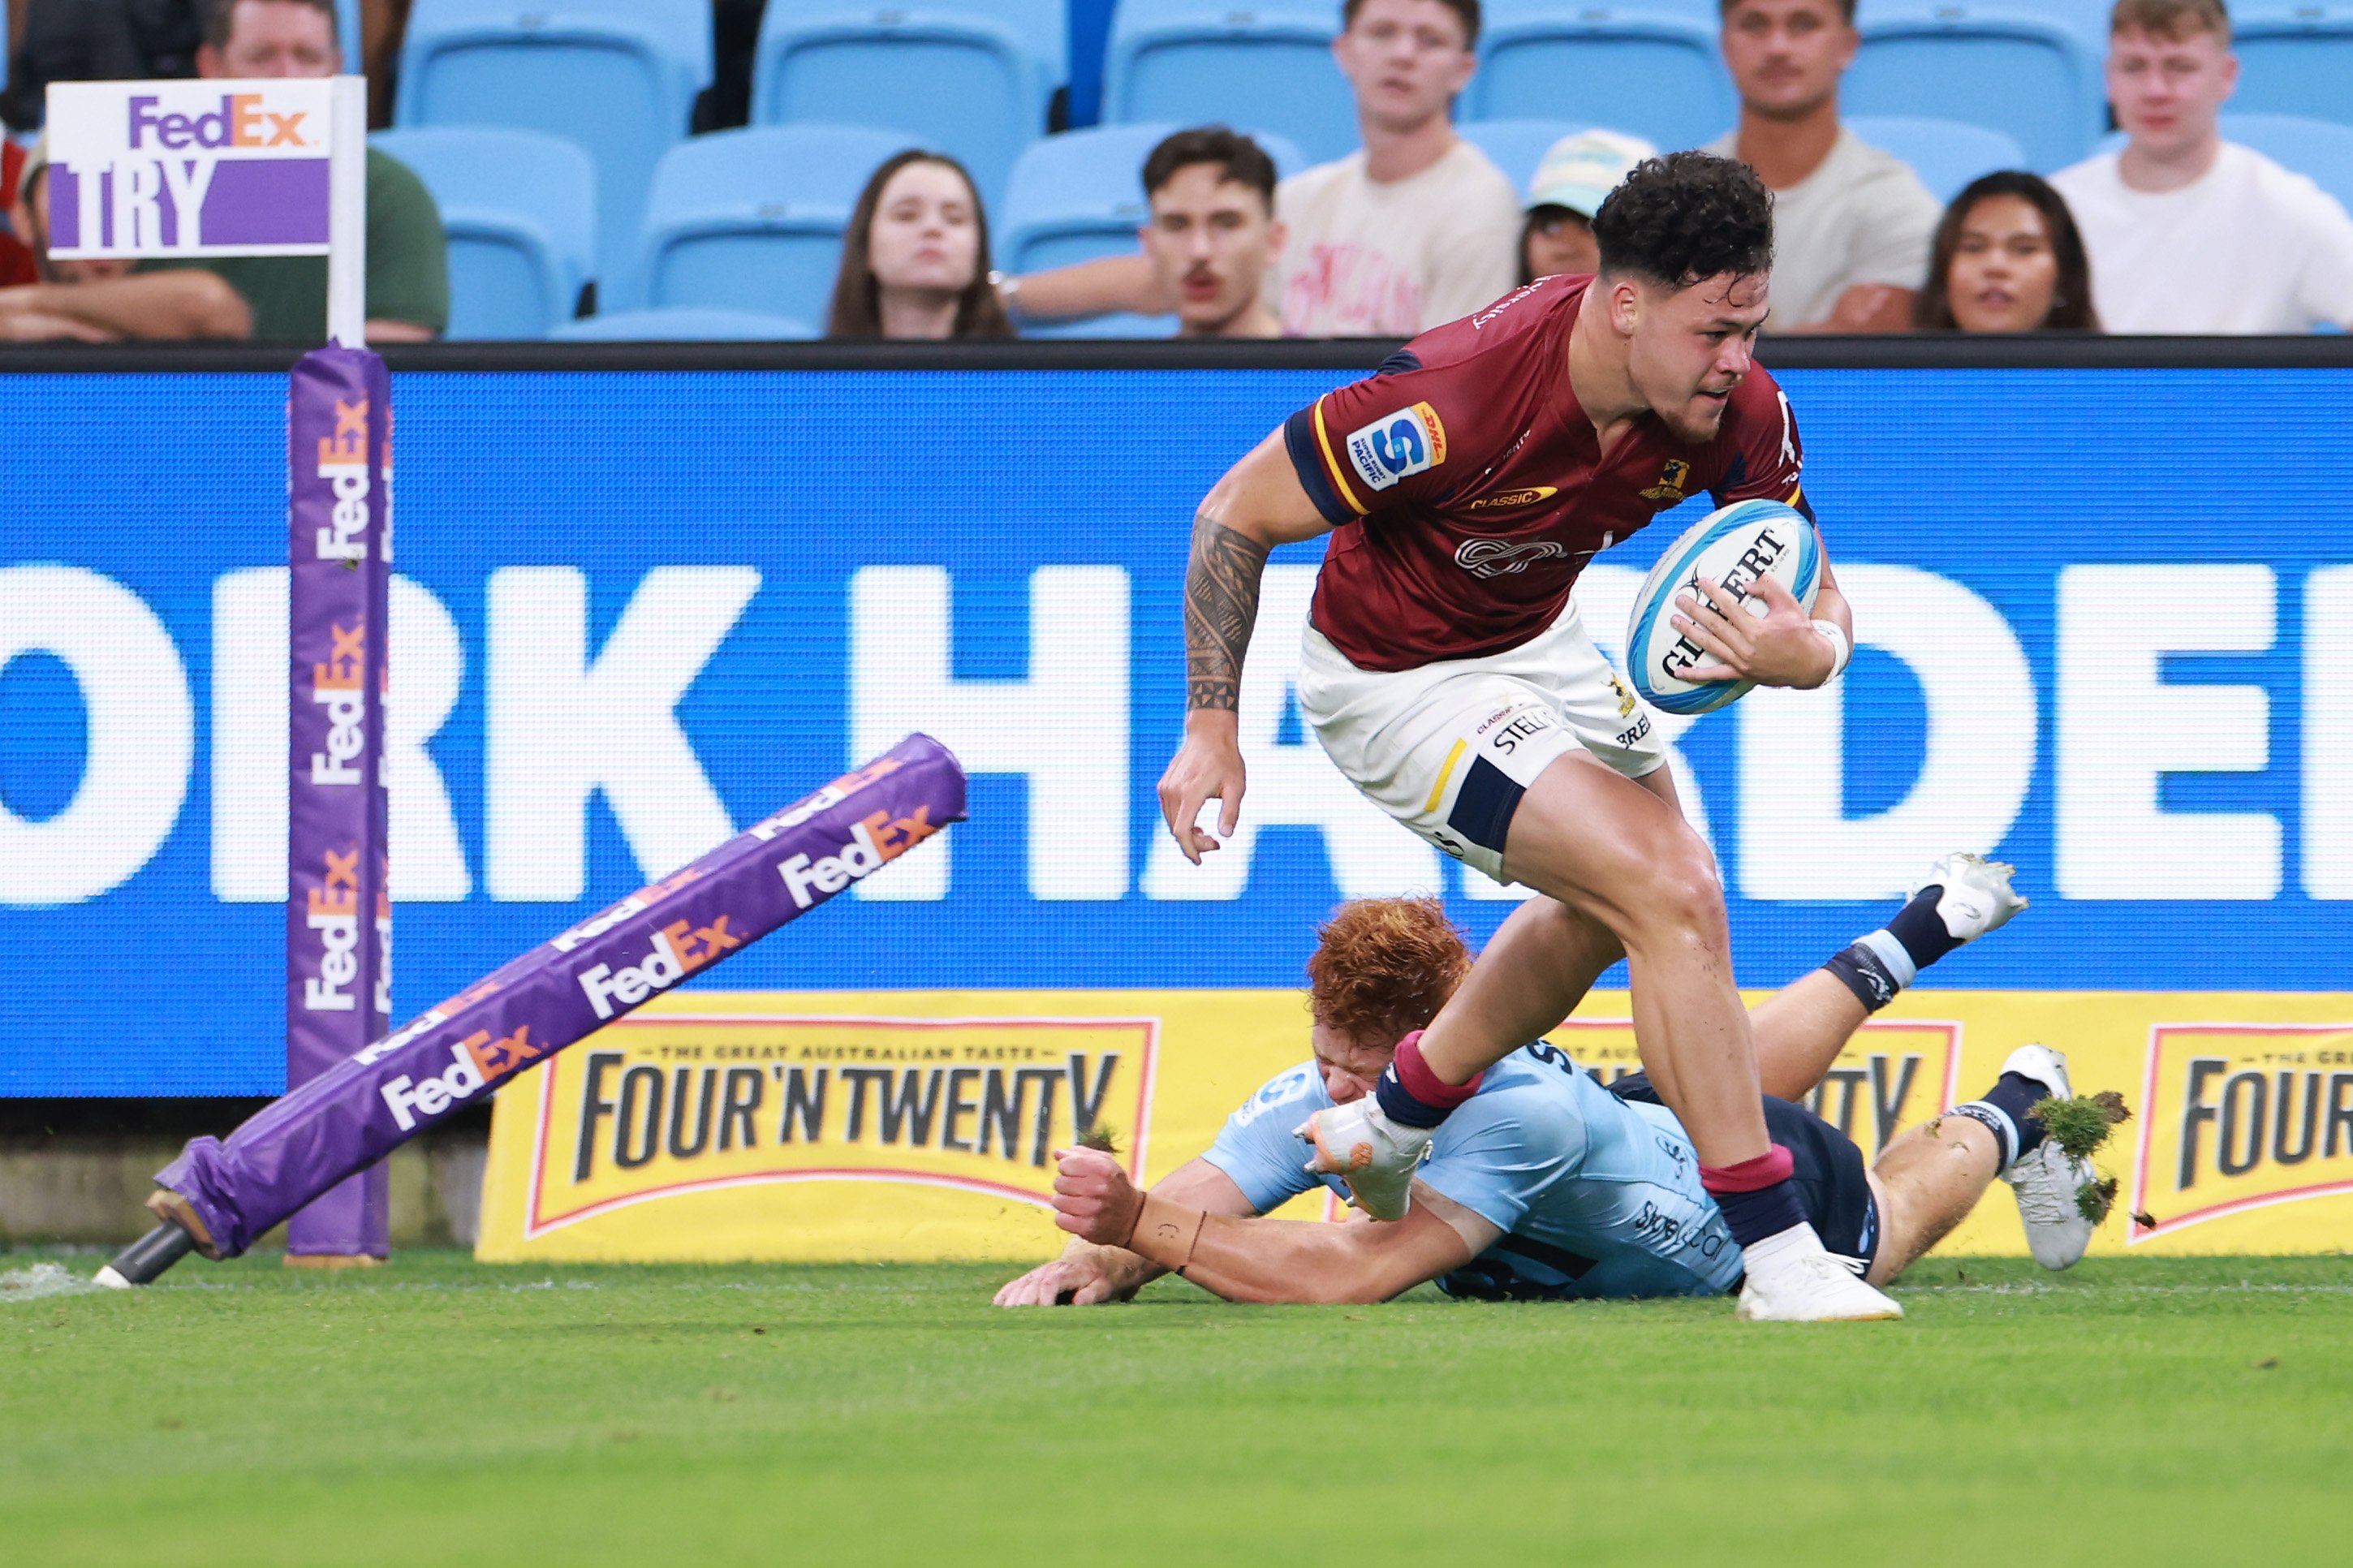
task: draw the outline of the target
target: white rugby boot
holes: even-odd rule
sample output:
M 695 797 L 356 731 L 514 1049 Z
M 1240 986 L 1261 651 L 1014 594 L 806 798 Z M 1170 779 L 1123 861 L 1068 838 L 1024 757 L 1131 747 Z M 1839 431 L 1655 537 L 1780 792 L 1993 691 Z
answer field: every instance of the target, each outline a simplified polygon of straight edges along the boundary
M 1304 1166 L 1311 1173 L 1338 1174 L 1348 1188 L 1356 1205 L 1377 1220 L 1401 1220 L 1410 1209 L 1410 1186 L 1416 1171 L 1431 1148 L 1431 1132 L 1394 1122 L 1382 1112 L 1375 1097 L 1367 1094 L 1353 1101 L 1317 1111 L 1294 1130 L 1294 1135 L 1312 1145 L 1314 1155 Z
M 1747 1249 L 1748 1270 L 1736 1310 L 1736 1318 L 1757 1321 L 1839 1321 L 1902 1320 L 1902 1306 L 1861 1278 L 1859 1262 L 1828 1253 L 1809 1224 Z
M 2084 1257 L 2095 1226 L 2078 1199 L 2081 1189 L 2097 1180 L 2090 1160 L 2069 1157 L 2054 1140 L 2046 1138 L 2037 1148 L 2000 1173 L 2001 1179 L 2012 1186 L 2032 1257 L 2044 1268 L 2057 1271 L 2071 1267 Z M 2031 1043 L 2013 1051 L 2001 1067 L 2004 1073 L 2015 1072 L 2046 1087 L 2052 1099 L 2073 1099 L 2065 1056 L 2045 1046 Z
M 1949 935 L 1964 944 L 1996 930 L 2028 906 L 2028 900 L 2010 887 L 2014 868 L 2007 863 L 1989 861 L 1973 853 L 1957 852 L 1938 858 L 1918 886 L 1942 885 L 1936 909 Z

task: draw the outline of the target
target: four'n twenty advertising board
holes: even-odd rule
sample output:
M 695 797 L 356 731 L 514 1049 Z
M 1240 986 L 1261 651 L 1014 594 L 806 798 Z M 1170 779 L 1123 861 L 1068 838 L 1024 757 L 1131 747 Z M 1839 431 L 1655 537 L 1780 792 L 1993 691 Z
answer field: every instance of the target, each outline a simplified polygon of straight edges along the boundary
M 1482 940 L 1518 896 L 1444 858 L 1357 800 L 1302 728 L 1290 689 L 1320 543 L 1276 552 L 1240 715 L 1250 783 L 1241 835 L 1198 868 L 1173 850 L 1153 790 L 1183 722 L 1182 576 L 1194 504 L 1228 463 L 1343 372 L 577 372 L 405 374 L 385 757 L 403 1021 L 916 730 L 939 738 L 971 773 L 970 820 L 797 924 L 513 1083 L 501 1096 L 483 1247 L 495 1256 L 1025 1256 L 1053 1241 L 1038 1205 L 1055 1145 L 1099 1123 L 1147 1176 L 1195 1154 L 1258 1084 L 1306 1057 L 1302 973 L 1318 920 L 1343 898 L 1426 889 Z M 2353 586 L 2340 435 L 2353 370 L 1792 370 L 1810 498 L 1858 625 L 1853 667 L 1823 692 L 1764 692 L 1669 731 L 1684 794 L 1722 864 L 1742 984 L 1769 991 L 1879 923 L 1937 854 L 1967 847 L 2015 862 L 2031 910 L 1940 966 L 1855 1041 L 1820 1100 L 1866 1147 L 1983 1083 L 2023 1040 L 2067 1049 L 2081 1087 L 2122 1089 L 2137 1111 L 2109 1163 L 2125 1198 L 2098 1245 L 2138 1251 L 2341 1249 L 2353 1237 Z M 274 1094 L 284 1086 L 279 991 L 287 827 L 282 375 L 0 376 L 0 1095 Z M 1654 553 L 1708 503 L 1696 498 L 1590 568 L 1578 594 L 1606 646 Z M 1553 1038 L 1605 1072 L 1631 1061 L 1623 992 L 1608 992 Z M 2016 1218 L 1995 1203 L 1962 1243 L 2016 1247 Z M 213 109 L 165 104 L 200 139 Z

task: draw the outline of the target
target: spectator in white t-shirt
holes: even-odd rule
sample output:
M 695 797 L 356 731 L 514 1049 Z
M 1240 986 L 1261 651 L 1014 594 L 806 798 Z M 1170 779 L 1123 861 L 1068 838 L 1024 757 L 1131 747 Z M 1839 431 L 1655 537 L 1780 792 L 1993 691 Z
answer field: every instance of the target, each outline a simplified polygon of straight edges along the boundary
M 1859 47 L 1852 0 L 1721 0 L 1721 49 L 1742 101 L 1739 125 L 1705 150 L 1748 163 L 1775 194 L 1775 258 L 1771 274 L 1769 330 L 1859 332 L 1906 331 L 1926 271 L 1941 206 L 1906 163 L 1859 139 L 1839 121 L 1838 84 Z
M 2121 151 L 2094 156 L 2052 176 L 2080 225 L 2090 254 L 2096 308 L 2108 331 L 2126 333 L 2297 333 L 2326 324 L 2353 328 L 2353 217 L 2313 181 L 2220 135 L 2219 111 L 2237 86 L 2238 62 L 2230 50 L 2230 22 L 2221 0 L 2120 0 L 2113 11 L 2106 77 L 2110 103 L 2128 142 Z
M 1311 337 L 1407 337 L 1476 311 L 1513 288 L 1522 214 L 1513 184 L 1485 156 L 1452 131 L 1450 108 L 1474 69 L 1480 0 L 1346 0 L 1333 55 L 1354 89 L 1363 144 L 1356 153 L 1295 174 L 1279 186 L 1275 216 L 1287 233 L 1277 265 L 1268 273 L 1267 300 L 1286 335 Z M 1119 310 L 1164 314 L 1176 304 L 1144 258 L 1117 257 L 1023 277 L 1014 302 L 1022 319 L 1054 319 Z

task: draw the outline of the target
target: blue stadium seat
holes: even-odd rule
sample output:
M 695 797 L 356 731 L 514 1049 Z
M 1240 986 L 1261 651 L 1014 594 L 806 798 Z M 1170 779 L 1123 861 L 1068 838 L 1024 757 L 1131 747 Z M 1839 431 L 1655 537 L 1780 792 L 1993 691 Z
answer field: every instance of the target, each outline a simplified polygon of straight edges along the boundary
M 400 127 L 465 124 L 508 125 L 566 137 L 583 146 L 596 163 L 603 227 L 599 276 L 609 279 L 627 267 L 652 168 L 662 153 L 687 134 L 696 95 L 712 74 L 712 13 L 707 0 L 414 0 L 402 50 L 396 121 Z
M 2244 144 L 2295 173 L 2305 174 L 2353 212 L 2353 125 L 2280 113 L 2222 114 L 2219 123 L 2223 139 Z M 2102 153 L 2120 152 L 2128 139 L 2120 131 L 2104 139 L 2097 150 Z
M 1456 132 L 1480 149 L 1512 183 L 1515 192 L 1524 197 L 1546 153 L 1561 138 L 1597 128 L 1592 125 L 1572 121 L 1541 119 L 1511 119 L 1492 121 L 1466 121 L 1456 124 Z
M 810 341 L 822 334 L 802 320 L 758 312 L 702 308 L 678 307 L 615 312 L 566 323 L 549 335 L 558 342 Z
M 448 238 L 451 316 L 447 336 L 451 339 L 535 339 L 574 317 L 583 287 L 596 274 L 596 168 L 586 152 L 571 142 L 542 133 L 493 127 L 437 127 L 384 132 L 371 137 L 371 145 L 406 164 L 427 185 L 438 206 Z
M 2034 170 L 2050 172 L 2084 157 L 2106 123 L 2100 42 L 2087 37 L 2081 16 L 2057 6 L 2038 6 L 2025 0 L 1864 0 L 1858 19 L 1863 43 L 1841 88 L 1841 108 L 1850 115 L 1923 116 L 1966 121 L 2005 132 L 2018 139 Z
M 1249 124 L 1288 138 L 1317 162 L 1335 160 L 1355 150 L 1359 141 L 1353 94 L 1329 53 L 1340 10 L 1335 0 L 1277 0 L 1245 10 L 1208 0 L 1122 0 L 1114 19 L 1106 68 L 1103 120 L 1108 124 L 1156 122 Z
M 2256 0 L 2249 5 L 2232 5 L 2233 47 L 2242 72 L 2232 106 L 2245 113 L 2276 113 L 2353 124 L 2353 0 Z
M 1149 216 L 1140 174 L 1145 158 L 1160 140 L 1181 127 L 1167 123 L 1123 125 L 1067 132 L 1040 140 L 1026 150 L 1013 170 L 997 234 L 998 266 L 1018 275 L 1136 250 L 1136 232 Z M 1121 312 L 1075 321 L 1024 325 L 1026 336 L 1110 338 L 1167 337 L 1176 331 L 1174 316 L 1149 317 Z M 1306 167 L 1306 156 L 1288 139 L 1262 132 L 1250 132 L 1273 161 L 1280 177 Z
M 1464 119 L 1568 119 L 1630 132 L 1669 150 L 1698 146 L 1734 128 L 1737 100 L 1721 60 L 1716 9 L 1687 0 L 1625 0 L 1621 3 L 1581 4 L 1577 0 L 1497 0 L 1486 9 L 1477 71 L 1460 106 Z
M 867 179 L 880 163 L 920 141 L 902 132 L 860 126 L 794 125 L 733 130 L 693 138 L 666 154 L 655 171 L 631 284 L 617 302 L 655 307 L 688 306 L 773 312 L 807 320 L 825 319 L 838 267 L 841 234 Z
M 364 38 L 361 0 L 336 0 L 337 34 L 344 71 L 349 74 L 367 74 L 364 48 Z M 5 37 L 5 0 L 0 0 L 0 37 Z
M 862 123 L 884 115 L 926 144 L 954 155 L 970 170 L 987 203 L 995 205 L 1019 150 L 1045 132 L 1050 93 L 1064 79 L 1065 24 L 1060 0 L 939 0 L 913 7 L 860 5 L 856 0 L 767 0 L 755 58 L 751 119 L 755 125 L 807 122 Z
M 1940 204 L 1948 205 L 1970 181 L 1998 170 L 2026 170 L 2029 166 L 2024 150 L 2015 137 L 1981 126 L 1947 120 L 1902 116 L 1860 116 L 1846 118 L 1845 124 L 1861 141 L 1891 153 L 1911 166 Z

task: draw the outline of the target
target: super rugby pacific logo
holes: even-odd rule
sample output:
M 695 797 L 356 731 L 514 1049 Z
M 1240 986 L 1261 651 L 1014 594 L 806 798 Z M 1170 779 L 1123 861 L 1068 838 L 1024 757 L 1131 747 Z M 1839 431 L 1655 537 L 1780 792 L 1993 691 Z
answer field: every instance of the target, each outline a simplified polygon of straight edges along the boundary
M 1532 564 L 1545 561 L 1567 559 L 1568 552 L 1558 542 L 1547 540 L 1520 541 L 1482 537 L 1465 540 L 1455 552 L 1456 563 L 1482 579 L 1520 574 Z
M 362 771 L 351 764 L 360 756 L 365 745 L 364 679 L 365 626 L 331 625 L 332 645 L 328 660 L 313 665 L 312 701 L 324 709 L 329 726 L 323 752 L 311 754 L 311 783 L 317 785 L 350 785 L 363 783 Z
M 828 856 L 814 858 L 806 853 L 796 854 L 779 865 L 778 871 L 797 908 L 812 908 L 818 895 L 829 895 L 869 875 L 939 830 L 929 820 L 930 807 L 918 806 L 911 816 L 892 820 L 887 811 L 878 811 L 852 825 L 850 841 Z
M 1351 465 L 1366 487 L 1377 491 L 1390 488 L 1402 479 L 1444 463 L 1447 450 L 1447 436 L 1436 410 L 1425 401 L 1387 415 L 1350 434 L 1345 443 Z

